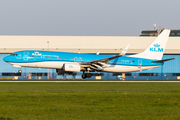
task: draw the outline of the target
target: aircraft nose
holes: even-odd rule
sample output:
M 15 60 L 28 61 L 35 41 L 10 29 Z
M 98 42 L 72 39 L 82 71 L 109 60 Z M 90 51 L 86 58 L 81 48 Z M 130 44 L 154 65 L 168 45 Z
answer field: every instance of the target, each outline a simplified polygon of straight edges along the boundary
M 10 60 L 11 60 L 9 56 L 7 56 L 2 59 L 6 62 L 10 62 Z

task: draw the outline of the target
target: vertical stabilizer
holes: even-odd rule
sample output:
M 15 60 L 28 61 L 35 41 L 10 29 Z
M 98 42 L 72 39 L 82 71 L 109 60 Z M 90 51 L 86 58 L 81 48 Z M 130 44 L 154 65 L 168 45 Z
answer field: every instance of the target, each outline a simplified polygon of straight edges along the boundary
M 139 58 L 152 59 L 161 60 L 164 52 L 165 50 L 165 49 L 168 39 L 170 32 L 170 30 L 166 29 L 148 46 L 149 47 L 145 49 L 144 52 L 137 54 L 128 56 L 131 57 L 135 57 Z

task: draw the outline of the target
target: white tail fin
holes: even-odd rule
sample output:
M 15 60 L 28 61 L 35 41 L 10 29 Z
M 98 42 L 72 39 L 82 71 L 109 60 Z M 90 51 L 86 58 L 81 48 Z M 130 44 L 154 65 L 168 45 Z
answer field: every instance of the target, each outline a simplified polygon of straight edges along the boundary
M 149 45 L 147 49 L 145 49 L 145 51 L 141 53 L 135 55 L 131 55 L 128 57 L 135 57 L 139 58 L 152 59 L 161 60 L 164 52 L 165 51 L 166 43 L 167 43 L 170 32 L 170 30 L 166 29 Z

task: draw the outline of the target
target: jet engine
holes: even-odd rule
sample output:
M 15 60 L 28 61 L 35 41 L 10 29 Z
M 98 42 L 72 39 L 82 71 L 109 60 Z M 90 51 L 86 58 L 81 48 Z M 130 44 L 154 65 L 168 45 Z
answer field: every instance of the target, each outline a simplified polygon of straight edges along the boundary
M 66 72 L 80 72 L 81 67 L 80 66 L 79 64 L 73 63 L 65 63 L 63 66 L 63 70 Z

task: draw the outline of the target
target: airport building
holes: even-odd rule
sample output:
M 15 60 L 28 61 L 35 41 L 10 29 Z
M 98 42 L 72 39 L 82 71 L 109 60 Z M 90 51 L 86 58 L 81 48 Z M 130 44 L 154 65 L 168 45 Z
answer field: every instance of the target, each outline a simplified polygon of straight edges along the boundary
M 57 74 L 55 69 L 33 68 L 21 67 L 22 73 L 18 73 L 18 69 L 7 63 L 3 61 L 4 57 L 16 51 L 27 50 L 42 50 L 67 52 L 84 53 L 95 54 L 99 52 L 101 54 L 109 54 L 114 55 L 120 53 L 127 44 L 131 44 L 127 52 L 127 55 L 139 53 L 145 50 L 148 45 L 154 40 L 155 40 L 157 36 L 161 31 L 155 30 L 151 31 L 142 31 L 142 34 L 139 36 L 5 36 L 1 35 L 0 38 L 0 78 L 14 78 L 15 76 L 22 79 L 26 79 L 30 78 L 35 79 L 49 79 L 47 78 L 53 79 L 72 78 L 81 78 L 82 73 L 75 73 L 72 75 L 65 75 Z M 166 47 L 164 54 L 163 59 L 176 58 L 176 59 L 169 61 L 165 62 L 165 64 L 161 67 L 155 68 L 151 70 L 140 71 L 138 72 L 125 73 L 127 79 L 177 79 L 180 75 L 180 30 L 174 30 L 175 32 L 171 31 L 171 33 L 168 41 Z M 101 76 L 102 79 L 115 79 L 123 73 L 107 73 L 103 72 L 101 73 L 95 72 L 92 78 L 94 78 L 97 76 Z

